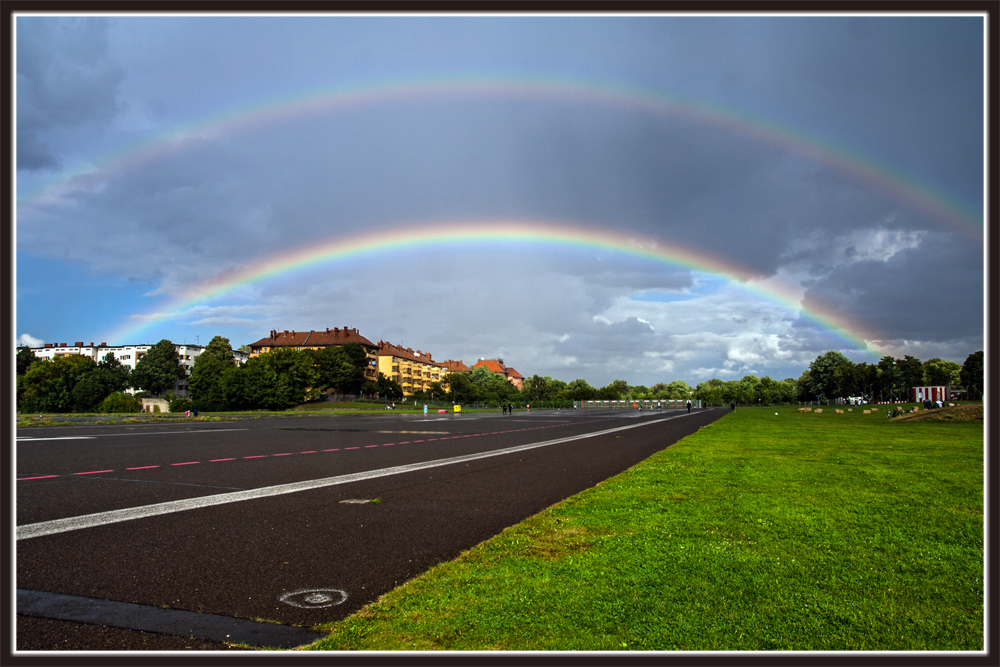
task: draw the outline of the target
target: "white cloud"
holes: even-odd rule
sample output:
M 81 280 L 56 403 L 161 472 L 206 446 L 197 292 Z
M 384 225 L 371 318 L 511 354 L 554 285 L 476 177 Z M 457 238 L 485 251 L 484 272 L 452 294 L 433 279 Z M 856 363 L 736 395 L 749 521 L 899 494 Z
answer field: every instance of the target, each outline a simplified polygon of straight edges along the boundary
M 43 340 L 34 337 L 26 333 L 22 333 L 17 339 L 17 346 L 40 347 L 44 344 Z

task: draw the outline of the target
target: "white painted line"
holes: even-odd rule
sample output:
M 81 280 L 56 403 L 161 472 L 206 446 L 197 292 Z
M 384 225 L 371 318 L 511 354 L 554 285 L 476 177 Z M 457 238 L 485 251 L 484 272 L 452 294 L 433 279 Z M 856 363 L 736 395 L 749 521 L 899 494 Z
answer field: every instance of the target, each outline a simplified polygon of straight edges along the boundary
M 683 414 L 599 431 L 496 450 L 326 478 L 167 502 L 138 507 L 115 510 L 24 525 L 17 527 L 17 540 L 28 539 L 183 511 L 287 494 L 395 475 L 519 452 L 617 432 L 686 416 Z
M 57 440 L 68 440 L 91 439 L 95 439 L 97 436 L 66 436 L 62 437 L 35 438 L 25 437 L 17 437 L 16 442 L 22 442 L 48 441 Z
M 227 428 L 225 429 L 205 429 L 183 430 L 164 432 L 141 432 L 115 433 L 109 433 L 87 436 L 38 437 L 22 436 L 17 437 L 17 442 L 30 442 L 35 441 L 58 440 L 95 439 L 99 437 L 126 436 L 137 436 L 167 434 L 182 435 L 192 433 L 197 433 L 231 431 L 245 431 L 250 429 L 242 428 Z

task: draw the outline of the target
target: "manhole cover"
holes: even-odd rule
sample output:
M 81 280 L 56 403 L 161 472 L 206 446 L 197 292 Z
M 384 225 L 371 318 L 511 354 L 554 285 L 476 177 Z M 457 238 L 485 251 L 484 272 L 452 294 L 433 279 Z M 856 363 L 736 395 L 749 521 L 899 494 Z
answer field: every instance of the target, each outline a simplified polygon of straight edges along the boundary
M 291 606 L 307 609 L 321 608 L 338 605 L 344 602 L 347 598 L 347 594 L 343 590 L 335 589 L 302 589 L 286 593 L 280 597 L 280 601 Z

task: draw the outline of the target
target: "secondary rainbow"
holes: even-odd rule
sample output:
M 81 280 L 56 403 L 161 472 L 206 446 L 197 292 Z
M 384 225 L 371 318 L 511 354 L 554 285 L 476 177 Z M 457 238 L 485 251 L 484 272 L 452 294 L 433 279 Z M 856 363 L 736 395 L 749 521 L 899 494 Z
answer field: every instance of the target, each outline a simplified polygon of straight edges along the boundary
M 690 247 L 629 233 L 548 220 L 492 219 L 414 224 L 367 233 L 334 238 L 324 242 L 312 243 L 266 257 L 190 288 L 159 312 L 133 317 L 130 323 L 109 337 L 113 340 L 133 340 L 141 331 L 157 322 L 175 319 L 194 306 L 220 298 L 240 288 L 324 263 L 332 263 L 354 257 L 396 250 L 469 243 L 524 244 L 534 247 L 547 245 L 580 248 L 590 248 L 663 263 L 721 277 L 747 291 L 799 314 L 822 329 L 833 333 L 847 342 L 850 347 L 870 351 L 866 341 L 881 338 L 878 334 L 847 315 L 825 305 L 812 302 L 808 308 L 803 307 L 795 290 L 779 285 L 762 286 L 754 282 L 758 276 L 746 267 Z
M 847 175 L 927 213 L 940 222 L 980 241 L 983 235 L 982 215 L 971 211 L 927 187 L 860 154 L 764 119 L 696 100 L 633 87 L 614 86 L 595 82 L 518 77 L 512 78 L 479 76 L 474 78 L 414 79 L 321 89 L 292 97 L 277 98 L 198 120 L 96 159 L 92 164 L 66 172 L 55 181 L 18 198 L 19 215 L 44 204 L 57 202 L 72 191 L 100 183 L 107 175 L 189 147 L 195 143 L 308 114 L 330 113 L 338 110 L 426 98 L 482 98 L 487 96 L 563 101 L 636 110 L 650 114 L 677 117 L 753 138 L 829 165 Z

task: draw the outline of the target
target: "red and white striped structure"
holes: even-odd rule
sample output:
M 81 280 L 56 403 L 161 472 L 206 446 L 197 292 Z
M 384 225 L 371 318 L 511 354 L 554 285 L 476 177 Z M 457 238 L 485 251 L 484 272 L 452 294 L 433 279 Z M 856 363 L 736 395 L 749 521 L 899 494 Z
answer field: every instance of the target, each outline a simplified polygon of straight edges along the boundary
M 915 402 L 922 402 L 925 400 L 940 401 L 944 401 L 948 400 L 948 386 L 927 386 L 923 387 L 912 387 L 912 400 Z

